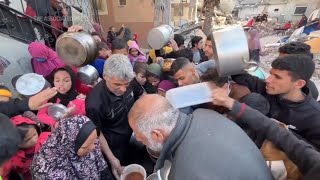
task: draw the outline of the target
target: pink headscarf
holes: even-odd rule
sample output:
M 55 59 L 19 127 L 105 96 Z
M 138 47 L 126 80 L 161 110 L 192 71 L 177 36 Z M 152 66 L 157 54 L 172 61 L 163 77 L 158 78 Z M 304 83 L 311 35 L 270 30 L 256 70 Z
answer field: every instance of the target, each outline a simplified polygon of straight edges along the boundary
M 33 68 L 34 72 L 43 76 L 46 77 L 52 73 L 53 71 L 57 69 L 66 66 L 58 56 L 57 53 L 48 47 L 46 45 L 39 42 L 33 42 L 29 44 L 29 49 L 28 47 L 29 52 L 32 57 L 31 61 Z M 47 60 L 44 62 L 40 62 L 35 59 L 37 58 L 44 58 Z
M 135 61 L 136 62 L 147 62 L 146 56 L 145 55 L 141 50 L 137 43 L 135 41 L 131 41 L 130 47 L 129 48 L 129 52 L 130 52 L 131 49 L 134 48 L 138 50 L 139 52 L 139 53 L 138 57 L 134 57 L 129 53 L 129 54 L 128 57 L 133 65 Z
M 261 36 L 259 31 L 257 29 L 253 29 L 249 31 L 250 38 L 248 44 L 249 44 L 249 48 L 250 50 L 261 49 L 260 40 Z

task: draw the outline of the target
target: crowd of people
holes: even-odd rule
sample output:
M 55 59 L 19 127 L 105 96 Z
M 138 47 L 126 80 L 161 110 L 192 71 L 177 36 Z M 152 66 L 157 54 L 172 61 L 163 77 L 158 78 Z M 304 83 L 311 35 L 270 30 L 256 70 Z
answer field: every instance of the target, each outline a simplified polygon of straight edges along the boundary
M 190 42 L 185 42 L 185 37 L 178 33 L 162 49 L 152 49 L 146 54 L 140 49 L 137 34 L 120 38 L 121 31 L 130 31 L 122 26 L 118 33 L 112 26 L 106 38 L 100 25 L 94 24 L 95 32 L 91 34 L 97 44 L 97 58 L 90 63 L 99 73 L 101 80 L 96 84 L 89 86 L 81 83 L 77 74 L 78 68 L 65 65 L 54 50 L 41 42 L 32 42 L 28 49 L 32 57 L 31 62 L 34 72 L 44 76 L 53 86 L 29 98 L 13 99 L 13 93 L 4 84 L 0 87 L 0 175 L 4 180 L 16 178 L 41 180 L 46 179 L 119 179 L 125 166 L 134 163 L 143 165 L 149 174 L 162 168 L 166 159 L 172 163 L 168 179 L 217 179 L 266 180 L 286 178 L 299 179 L 320 179 L 320 155 L 318 151 L 320 147 L 320 105 L 317 99 L 319 94 L 315 85 L 310 79 L 315 69 L 315 64 L 309 46 L 303 43 L 295 42 L 283 45 L 279 50 L 279 57 L 273 61 L 269 77 L 264 80 L 246 73 L 227 77 L 220 77 L 217 70 L 212 44 L 212 37 L 193 36 Z M 212 102 L 179 109 L 175 109 L 165 97 L 166 91 L 174 88 L 196 84 L 202 82 L 208 82 L 212 91 Z M 249 47 L 252 59 L 258 61 L 260 46 L 257 32 L 253 29 L 250 33 Z M 62 104 L 68 109 L 59 121 L 48 115 L 48 107 L 54 103 Z M 159 154 L 158 160 L 149 167 L 141 159 L 149 158 L 145 146 Z M 131 137 L 143 144 L 142 148 L 131 145 Z M 281 158 L 274 157 L 273 150 L 282 154 Z M 80 27 L 71 27 L 68 31 L 78 31 Z M 266 148 L 268 143 L 273 145 L 271 149 Z M 279 169 L 279 160 L 282 165 Z

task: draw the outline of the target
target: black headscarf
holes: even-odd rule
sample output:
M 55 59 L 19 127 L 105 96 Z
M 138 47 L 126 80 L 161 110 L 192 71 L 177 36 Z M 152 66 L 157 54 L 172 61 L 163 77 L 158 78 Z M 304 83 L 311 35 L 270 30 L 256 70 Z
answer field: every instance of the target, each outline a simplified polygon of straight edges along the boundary
M 71 88 L 66 94 L 62 94 L 58 92 L 54 97 L 49 100 L 49 102 L 56 103 L 58 98 L 60 100 L 60 104 L 62 104 L 67 107 L 70 101 L 75 100 L 78 95 L 78 93 L 76 91 L 76 75 L 71 68 L 72 67 L 66 66 L 61 68 L 60 68 L 53 72 L 52 75 L 52 84 L 54 84 L 54 76 L 57 72 L 61 71 L 65 71 L 70 75 L 72 84 L 71 87 Z

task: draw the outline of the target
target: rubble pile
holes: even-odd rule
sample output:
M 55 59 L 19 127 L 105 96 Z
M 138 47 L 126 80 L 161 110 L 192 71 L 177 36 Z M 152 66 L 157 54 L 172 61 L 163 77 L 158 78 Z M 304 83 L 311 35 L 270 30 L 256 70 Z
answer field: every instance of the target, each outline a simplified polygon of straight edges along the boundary
M 278 50 L 279 47 L 277 46 L 273 46 L 271 47 L 265 47 L 260 54 L 261 54 L 260 59 L 260 65 L 259 65 L 264 71 L 265 72 L 269 72 L 271 68 L 271 64 L 273 60 L 275 60 L 278 56 L 279 55 Z M 314 59 L 316 66 L 316 68 L 312 78 L 312 80 L 319 80 L 320 78 L 320 56 L 318 55 L 319 56 L 315 56 Z

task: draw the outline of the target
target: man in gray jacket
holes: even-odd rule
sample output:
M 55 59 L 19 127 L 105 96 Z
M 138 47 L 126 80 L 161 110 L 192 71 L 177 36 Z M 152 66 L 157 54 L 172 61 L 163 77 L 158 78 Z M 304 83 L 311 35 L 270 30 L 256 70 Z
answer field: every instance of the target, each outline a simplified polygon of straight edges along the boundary
M 154 151 L 161 152 L 155 168 L 157 170 L 163 167 L 165 160 L 169 160 L 172 164 L 168 180 L 174 179 L 178 180 L 182 179 L 203 180 L 221 179 L 238 180 L 266 180 L 273 179 L 272 175 L 259 151 L 246 134 L 235 124 L 223 116 L 212 110 L 198 109 L 194 111 L 191 115 L 186 115 L 173 108 L 165 98 L 158 95 L 145 95 L 136 102 L 129 113 L 129 123 L 134 132 L 137 140 L 141 142 Z

